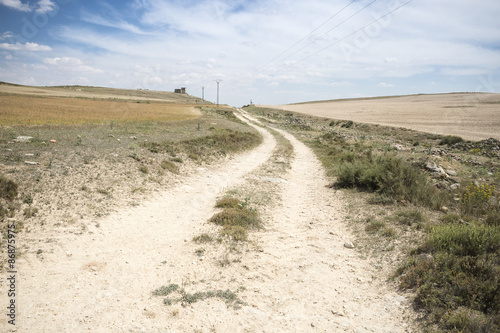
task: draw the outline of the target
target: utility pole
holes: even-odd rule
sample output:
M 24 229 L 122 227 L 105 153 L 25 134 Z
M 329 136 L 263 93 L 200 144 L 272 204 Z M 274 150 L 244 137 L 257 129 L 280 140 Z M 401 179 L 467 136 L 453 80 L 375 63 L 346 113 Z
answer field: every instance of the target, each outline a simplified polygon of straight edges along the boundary
M 204 91 L 205 87 L 203 85 L 202 87 L 202 99 L 204 102 Z
M 222 83 L 222 80 L 218 79 L 217 80 L 213 80 L 217 83 L 217 110 L 219 110 L 219 85 L 221 81 Z

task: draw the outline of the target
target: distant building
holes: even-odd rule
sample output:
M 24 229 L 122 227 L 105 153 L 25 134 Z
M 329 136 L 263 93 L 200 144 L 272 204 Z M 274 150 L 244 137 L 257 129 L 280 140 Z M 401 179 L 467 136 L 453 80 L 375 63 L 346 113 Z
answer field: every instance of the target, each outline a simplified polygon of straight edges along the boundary
M 181 89 L 175 89 L 174 92 L 177 93 L 182 94 L 186 94 L 186 88 L 184 87 L 179 88 Z

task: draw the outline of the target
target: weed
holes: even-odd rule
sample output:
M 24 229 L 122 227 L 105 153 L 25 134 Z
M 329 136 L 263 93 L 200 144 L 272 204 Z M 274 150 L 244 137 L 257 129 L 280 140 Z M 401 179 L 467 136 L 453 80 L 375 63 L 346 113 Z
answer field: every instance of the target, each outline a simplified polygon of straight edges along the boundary
M 163 286 L 153 291 L 152 294 L 155 296 L 166 296 L 173 292 L 177 291 L 179 289 L 179 285 L 175 284 L 170 284 L 167 286 Z
M 149 172 L 149 168 L 148 170 L 147 166 L 140 166 L 139 169 L 139 171 L 145 174 L 148 174 Z
M 195 253 L 196 255 L 201 257 L 202 256 L 204 255 L 205 251 L 205 249 L 201 248 L 200 248 L 196 250 Z

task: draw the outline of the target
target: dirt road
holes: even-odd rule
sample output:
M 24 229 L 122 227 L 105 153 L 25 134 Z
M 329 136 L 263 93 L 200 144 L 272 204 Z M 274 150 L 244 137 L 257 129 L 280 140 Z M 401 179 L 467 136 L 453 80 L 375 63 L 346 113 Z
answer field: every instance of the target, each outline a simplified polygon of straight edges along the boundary
M 281 132 L 293 145 L 295 153 L 291 168 L 278 182 L 282 203 L 262 212 L 266 230 L 253 234 L 253 240 L 240 248 L 236 254 L 220 252 L 220 245 L 207 245 L 205 255 L 201 257 L 194 253 L 200 246 L 191 241 L 194 236 L 211 227 L 205 223 L 215 212 L 214 203 L 226 190 L 241 183 L 254 184 L 250 174 L 267 162 L 276 146 L 276 140 L 266 129 L 258 128 L 264 137 L 264 143 L 254 150 L 238 156 L 215 167 L 201 168 L 195 174 L 179 179 L 178 184 L 137 207 L 128 207 L 101 220 L 81 235 L 58 232 L 42 235 L 24 234 L 19 241 L 49 243 L 52 251 L 24 254 L 19 260 L 18 332 L 340 332 L 411 332 L 406 312 L 411 317 L 408 301 L 386 285 L 385 278 L 370 261 L 362 259 L 356 249 L 345 249 L 344 242 L 352 239 L 344 223 L 344 205 L 341 193 L 325 187 L 328 183 L 321 166 L 310 149 L 286 133 Z M 232 290 L 247 304 L 238 309 L 230 308 L 221 300 L 213 298 L 184 306 L 177 304 L 169 306 L 163 304 L 163 298 L 151 295 L 154 289 L 172 283 L 178 284 L 191 292 L 211 290 Z M 219 263 L 229 255 L 232 259 L 230 266 Z

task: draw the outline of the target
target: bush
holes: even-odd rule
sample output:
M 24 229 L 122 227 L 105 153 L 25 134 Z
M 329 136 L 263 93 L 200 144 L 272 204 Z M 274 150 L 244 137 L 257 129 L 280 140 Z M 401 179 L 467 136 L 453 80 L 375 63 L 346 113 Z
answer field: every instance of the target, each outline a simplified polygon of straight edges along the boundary
M 439 145 L 448 145 L 450 146 L 455 144 L 460 143 L 464 141 L 461 137 L 449 135 L 450 136 L 447 136 L 443 137 L 439 143 Z
M 0 175 L 0 198 L 7 199 L 5 200 L 11 201 L 15 199 L 17 197 L 18 193 L 18 184 L 13 181 L 6 178 Z
M 241 207 L 241 201 L 235 198 L 223 198 L 219 200 L 218 200 L 215 207 L 218 208 L 237 208 Z
M 410 164 L 395 156 L 387 154 L 374 157 L 370 155 L 356 157 L 352 162 L 345 162 L 340 164 L 337 169 L 337 185 L 342 188 L 347 188 L 352 187 L 371 192 L 376 192 L 387 197 L 398 200 L 405 200 L 411 202 L 424 204 L 428 206 L 432 205 L 434 201 L 434 197 L 438 195 L 437 190 L 431 186 L 426 175 L 421 171 Z
M 472 183 L 467 186 L 464 192 L 461 199 L 461 209 L 463 214 L 480 215 L 485 214 L 489 210 L 489 206 L 490 200 L 494 194 L 495 187 L 487 184 L 479 185 Z
M 500 227 L 471 223 L 470 225 L 464 224 L 451 224 L 438 226 L 432 229 L 425 243 L 416 250 L 415 254 L 424 253 L 432 253 L 423 260 L 419 260 L 420 256 L 410 260 L 398 271 L 402 275 L 400 283 L 402 288 L 417 288 L 416 304 L 429 312 L 430 318 L 444 330 L 455 332 L 500 332 Z

